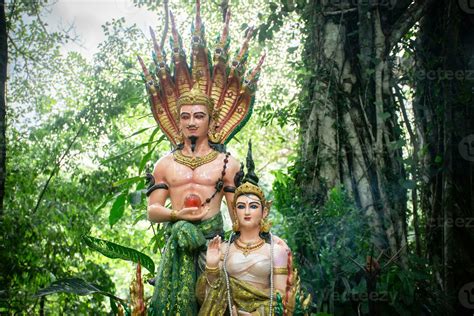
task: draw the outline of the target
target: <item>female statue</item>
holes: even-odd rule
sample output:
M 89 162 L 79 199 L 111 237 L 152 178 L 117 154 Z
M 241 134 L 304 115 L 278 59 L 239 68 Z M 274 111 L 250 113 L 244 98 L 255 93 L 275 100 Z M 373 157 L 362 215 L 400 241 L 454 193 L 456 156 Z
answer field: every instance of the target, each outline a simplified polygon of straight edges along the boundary
M 229 314 L 234 315 L 274 315 L 276 311 L 281 311 L 277 314 L 293 314 L 295 299 L 295 295 L 299 290 L 295 280 L 296 274 L 292 273 L 291 255 L 284 246 L 277 243 L 278 239 L 268 232 L 270 227 L 267 219 L 271 203 L 267 202 L 263 192 L 258 185 L 258 179 L 253 171 L 254 167 L 250 147 L 247 162 L 248 172 L 240 186 L 236 189 L 233 202 L 234 218 L 233 233 L 228 243 L 221 243 L 221 237 L 217 236 L 208 244 L 205 273 L 199 278 L 196 290 L 198 300 L 202 303 L 199 314 L 208 316 Z M 279 300 L 278 305 L 276 301 L 277 292 Z M 310 302 L 308 297 L 306 304 Z

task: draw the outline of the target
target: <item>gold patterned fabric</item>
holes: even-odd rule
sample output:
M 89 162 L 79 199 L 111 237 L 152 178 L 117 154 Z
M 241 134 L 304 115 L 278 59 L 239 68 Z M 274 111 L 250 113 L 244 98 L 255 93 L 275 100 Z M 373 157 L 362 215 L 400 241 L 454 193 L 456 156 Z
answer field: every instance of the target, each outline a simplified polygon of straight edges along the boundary
M 195 295 L 195 285 L 199 271 L 198 266 L 198 260 L 200 253 L 206 248 L 206 239 L 210 238 L 223 232 L 223 222 L 221 214 L 220 213 L 207 220 L 197 223 L 193 223 L 185 221 L 178 221 L 169 226 L 168 230 L 169 236 L 161 261 L 155 284 L 155 290 L 151 301 L 149 315 L 163 316 L 176 315 L 188 316 L 189 315 L 197 315 L 198 310 Z
M 199 278 L 196 287 L 196 296 L 201 306 L 199 312 L 199 316 L 213 316 L 228 315 L 227 306 L 227 292 L 224 274 L 221 273 L 220 278 L 212 283 L 214 287 L 207 286 L 206 273 L 203 273 Z M 259 315 L 263 316 L 269 315 L 269 307 L 270 297 L 268 291 L 263 291 L 254 287 L 249 283 L 229 276 L 230 285 L 232 296 L 232 300 L 237 309 L 251 313 L 254 315 Z

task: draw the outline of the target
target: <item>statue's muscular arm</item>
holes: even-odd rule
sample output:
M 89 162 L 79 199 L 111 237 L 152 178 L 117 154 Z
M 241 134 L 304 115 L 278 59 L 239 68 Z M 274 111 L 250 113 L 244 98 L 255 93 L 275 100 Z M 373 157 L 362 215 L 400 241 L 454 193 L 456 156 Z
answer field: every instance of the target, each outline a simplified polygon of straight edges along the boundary
M 148 219 L 153 222 L 165 222 L 171 220 L 171 210 L 164 206 L 167 199 L 169 195 L 169 190 L 163 189 L 154 190 L 149 197 L 147 210 L 148 212 Z M 166 180 L 166 166 L 170 163 L 169 159 L 172 158 L 169 154 L 159 160 L 156 164 L 153 172 L 153 176 L 156 184 L 162 183 L 167 185 L 169 188 L 169 186 Z
M 240 165 L 238 161 L 234 158 L 231 156 L 229 156 L 229 160 L 226 174 L 224 178 L 224 187 L 235 187 L 234 178 L 236 174 L 240 171 Z M 233 204 L 234 193 L 232 192 L 225 192 L 225 197 L 227 205 L 231 220 L 232 220 L 233 223 L 235 219 L 234 217 Z
M 166 176 L 170 166 L 173 162 L 173 158 L 171 154 L 160 159 L 156 164 L 153 173 L 154 179 L 156 184 L 162 183 L 168 185 L 168 190 L 160 189 L 153 191 L 149 197 L 147 210 L 148 212 L 148 219 L 153 222 L 164 222 L 171 221 L 171 214 L 172 210 L 164 206 L 166 201 L 169 196 L 169 191 L 174 189 L 172 185 L 167 180 Z M 177 220 L 196 221 L 201 219 L 205 214 L 206 210 L 202 208 L 192 207 L 186 207 L 180 210 L 176 210 L 175 219 Z

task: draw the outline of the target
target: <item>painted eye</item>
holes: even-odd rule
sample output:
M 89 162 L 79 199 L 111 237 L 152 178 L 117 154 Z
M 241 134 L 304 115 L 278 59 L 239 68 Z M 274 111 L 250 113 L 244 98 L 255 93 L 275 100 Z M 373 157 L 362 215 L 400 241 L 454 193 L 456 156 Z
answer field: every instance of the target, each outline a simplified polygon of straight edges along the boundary
M 251 204 L 251 208 L 254 209 L 258 209 L 258 205 L 253 204 L 252 206 Z
M 245 209 L 245 206 L 241 204 L 236 206 L 238 207 L 236 208 L 241 209 Z

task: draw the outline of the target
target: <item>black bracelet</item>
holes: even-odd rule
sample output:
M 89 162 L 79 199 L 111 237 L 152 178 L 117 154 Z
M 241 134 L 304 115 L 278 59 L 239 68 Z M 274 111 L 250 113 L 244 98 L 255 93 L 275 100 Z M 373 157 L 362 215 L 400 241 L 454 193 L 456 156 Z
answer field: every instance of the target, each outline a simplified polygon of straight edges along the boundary
M 169 189 L 167 185 L 164 183 L 159 183 L 154 185 L 149 188 L 148 189 L 146 193 L 147 197 L 149 197 L 153 191 L 157 190 L 158 189 L 162 189 L 167 190 Z
M 224 188 L 224 192 L 235 193 L 236 188 L 232 186 L 225 186 Z

